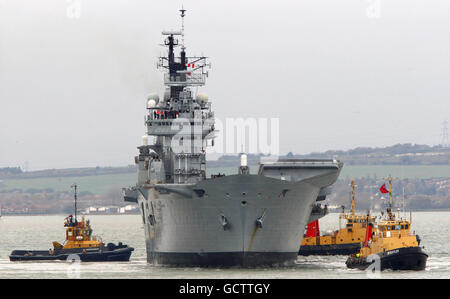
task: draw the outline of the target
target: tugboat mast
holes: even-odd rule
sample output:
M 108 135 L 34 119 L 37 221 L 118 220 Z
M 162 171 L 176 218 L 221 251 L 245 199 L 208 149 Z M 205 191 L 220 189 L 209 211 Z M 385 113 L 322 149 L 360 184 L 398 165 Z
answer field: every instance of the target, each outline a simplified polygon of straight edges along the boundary
M 74 188 L 74 207 L 75 223 L 77 220 L 77 185 L 75 182 L 72 186 L 71 184 L 71 188 Z
M 356 187 L 355 182 L 353 179 L 351 183 L 352 189 L 352 204 L 351 202 L 352 208 L 352 216 L 355 216 L 355 189 Z
M 394 220 L 394 215 L 392 213 L 393 202 L 392 193 L 392 177 L 390 176 L 388 177 L 389 187 L 389 203 L 388 214 L 389 220 Z

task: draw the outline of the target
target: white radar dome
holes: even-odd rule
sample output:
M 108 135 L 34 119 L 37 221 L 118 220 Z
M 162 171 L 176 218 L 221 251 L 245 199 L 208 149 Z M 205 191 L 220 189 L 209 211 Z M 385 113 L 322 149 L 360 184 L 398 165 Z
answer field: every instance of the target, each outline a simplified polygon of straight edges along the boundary
M 156 101 L 157 102 L 159 102 L 159 97 L 157 93 L 154 93 L 150 94 L 147 98 L 147 100 L 151 100 L 152 99 Z
M 148 109 L 156 107 L 157 103 L 154 99 L 149 99 L 147 102 L 147 107 Z
M 201 102 L 205 103 L 208 102 L 208 95 L 203 93 L 199 93 L 196 98 L 197 102 Z

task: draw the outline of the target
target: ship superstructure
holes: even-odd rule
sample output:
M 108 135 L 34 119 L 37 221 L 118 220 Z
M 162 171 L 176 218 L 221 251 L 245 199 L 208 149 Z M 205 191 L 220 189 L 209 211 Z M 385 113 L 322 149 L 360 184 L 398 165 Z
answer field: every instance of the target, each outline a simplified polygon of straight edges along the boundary
M 276 265 L 295 262 L 304 230 L 307 223 L 326 214 L 316 205 L 316 200 L 323 200 L 330 191 L 330 187 L 338 177 L 343 164 L 336 160 L 285 160 L 260 163 L 258 174 L 250 174 L 245 153 L 241 157 L 241 164 L 234 175 L 207 175 L 205 152 L 207 145 L 213 144 L 214 126 L 214 114 L 207 96 L 203 94 L 195 94 L 195 88 L 205 84 L 209 64 L 206 57 L 187 57 L 184 42 L 184 23 L 181 31 L 163 31 L 164 44 L 167 48 L 167 56 L 160 57 L 158 66 L 165 70 L 164 79 L 166 90 L 162 98 L 155 94 L 148 97 L 146 121 L 147 133 L 142 139 L 142 145 L 138 147 L 140 154 L 134 158 L 138 169 L 138 178 L 136 186 L 124 189 L 124 200 L 139 204 L 145 230 L 147 257 L 148 262 L 155 264 L 186 266 L 247 266 Z M 179 56 L 175 56 L 175 47 L 181 47 Z M 181 15 L 183 21 L 186 12 L 182 8 Z M 177 40 L 181 36 L 181 45 Z

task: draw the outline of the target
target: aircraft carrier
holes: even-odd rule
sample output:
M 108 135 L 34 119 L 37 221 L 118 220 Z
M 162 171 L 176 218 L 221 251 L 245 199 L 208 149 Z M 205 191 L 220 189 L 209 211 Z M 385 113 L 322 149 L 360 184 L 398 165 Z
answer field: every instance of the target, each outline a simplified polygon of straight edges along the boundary
M 241 164 L 236 166 L 236 175 L 207 175 L 205 152 L 206 146 L 213 143 L 215 128 L 211 103 L 205 94 L 195 94 L 196 87 L 205 85 L 209 64 L 206 57 L 187 57 L 184 42 L 184 22 L 185 10 L 181 9 L 182 25 L 180 31 L 163 31 L 164 44 L 167 48 L 167 55 L 159 58 L 158 66 L 165 71 L 164 80 L 166 90 L 162 98 L 155 94 L 148 97 L 145 121 L 147 132 L 143 137 L 135 162 L 138 168 L 137 185 L 123 189 L 125 201 L 138 203 L 145 231 L 147 258 L 148 262 L 156 265 L 213 267 L 230 266 L 246 267 L 286 265 L 295 262 L 307 223 L 324 215 L 325 211 L 316 202 L 323 200 L 330 191 L 339 174 L 343 164 L 336 160 L 279 160 L 268 162 L 260 162 L 258 172 L 254 174 L 250 173 L 245 153 L 241 155 Z M 180 54 L 176 58 L 174 50 L 180 46 Z M 181 44 L 177 41 L 181 36 Z

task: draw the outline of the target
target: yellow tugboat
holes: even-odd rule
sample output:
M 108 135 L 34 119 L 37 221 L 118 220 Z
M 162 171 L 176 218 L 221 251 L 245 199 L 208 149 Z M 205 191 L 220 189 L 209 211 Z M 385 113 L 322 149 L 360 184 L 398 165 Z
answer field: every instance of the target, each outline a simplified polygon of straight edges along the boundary
M 310 255 L 348 255 L 358 252 L 365 237 L 367 225 L 375 222 L 375 217 L 370 215 L 358 214 L 355 213 L 355 202 L 356 186 L 354 180 L 351 182 L 352 190 L 351 213 L 346 214 L 343 207 L 342 212 L 339 216 L 339 230 L 320 236 L 318 219 L 308 225 L 307 231 L 302 241 L 301 246 L 299 251 L 299 255 L 307 256 Z M 346 224 L 344 228 L 341 227 L 342 220 L 346 221 Z
M 92 230 L 89 220 L 85 220 L 84 216 L 81 217 L 81 221 L 77 221 L 77 207 L 76 203 L 77 199 L 77 184 L 72 186 L 75 190 L 75 217 L 70 215 L 64 219 L 64 227 L 66 227 L 66 239 L 63 245 L 55 241 L 53 243 L 53 249 L 45 251 L 27 250 L 13 250 L 9 257 L 11 261 L 65 260 L 71 255 L 77 254 L 81 261 L 128 261 L 134 248 L 126 246 L 120 242 L 116 245 L 112 243 L 104 244 L 100 238 L 92 235 Z
M 379 189 L 383 193 L 389 193 L 389 203 L 385 220 L 378 223 L 378 231 L 371 233 L 372 225 L 367 228 L 367 237 L 364 244 L 359 253 L 351 255 L 346 262 L 348 268 L 367 269 L 370 265 L 379 261 L 378 265 L 380 270 L 390 269 L 395 270 L 424 270 L 428 256 L 420 246 L 420 238 L 415 232 L 411 233 L 410 221 L 400 218 L 400 216 L 396 220 L 392 210 L 393 205 L 392 200 L 392 178 L 388 177 L 389 186 L 389 190 L 385 189 L 384 185 Z

